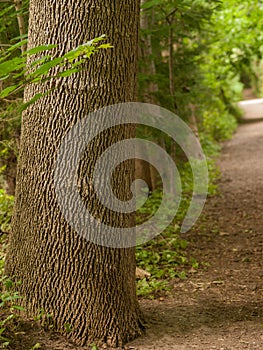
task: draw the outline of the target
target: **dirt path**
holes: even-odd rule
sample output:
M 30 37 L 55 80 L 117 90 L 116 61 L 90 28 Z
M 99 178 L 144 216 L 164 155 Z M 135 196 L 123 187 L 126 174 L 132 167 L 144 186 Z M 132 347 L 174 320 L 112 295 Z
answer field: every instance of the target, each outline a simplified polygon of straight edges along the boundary
M 210 266 L 205 269 L 201 269 L 187 281 L 174 281 L 173 296 L 163 301 L 146 301 L 142 303 L 144 310 L 151 321 L 146 335 L 130 344 L 130 349 L 147 350 L 154 349 L 173 350 L 189 350 L 193 349 L 202 350 L 224 350 L 263 349 L 263 240 L 263 122 L 241 125 L 233 139 L 224 145 L 223 152 L 219 163 L 222 173 L 220 188 L 221 195 L 216 198 L 209 199 L 202 219 L 197 230 L 186 235 L 191 242 L 190 249 L 192 256 L 203 262 L 209 262 Z

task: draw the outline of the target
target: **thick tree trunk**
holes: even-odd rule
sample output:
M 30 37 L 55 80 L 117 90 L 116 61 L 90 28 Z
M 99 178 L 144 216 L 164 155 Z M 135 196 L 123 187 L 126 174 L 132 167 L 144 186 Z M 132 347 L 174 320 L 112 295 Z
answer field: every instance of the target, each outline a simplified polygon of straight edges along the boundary
M 71 328 L 67 336 L 80 345 L 93 343 L 119 346 L 139 335 L 142 329 L 141 316 L 136 296 L 135 277 L 135 259 L 134 248 L 117 249 L 98 246 L 85 240 L 75 233 L 63 217 L 56 201 L 53 175 L 57 151 L 62 139 L 76 122 L 86 116 L 90 112 L 111 104 L 135 100 L 136 91 L 137 56 L 139 15 L 139 0 L 78 0 L 67 2 L 60 0 L 32 0 L 30 4 L 29 48 L 40 45 L 54 43 L 59 45 L 56 54 L 59 55 L 102 34 L 107 35 L 114 48 L 97 54 L 88 62 L 85 70 L 70 77 L 51 81 L 42 86 L 32 85 L 27 88 L 25 97 L 28 101 L 36 92 L 43 92 L 52 87 L 58 87 L 55 91 L 43 97 L 36 103 L 28 108 L 23 116 L 20 156 L 18 170 L 15 207 L 12 228 L 12 238 L 6 262 L 6 274 L 22 281 L 21 290 L 28 312 L 32 315 L 37 315 L 41 310 L 52 315 L 52 322 L 55 328 L 65 333 L 66 328 Z M 128 127 L 111 133 L 108 139 L 102 140 L 105 148 L 117 139 L 121 130 L 124 137 L 133 136 L 134 129 Z M 102 151 L 97 143 L 96 151 Z M 126 169 L 119 173 L 124 176 Z M 121 198 L 125 193 L 119 193 Z

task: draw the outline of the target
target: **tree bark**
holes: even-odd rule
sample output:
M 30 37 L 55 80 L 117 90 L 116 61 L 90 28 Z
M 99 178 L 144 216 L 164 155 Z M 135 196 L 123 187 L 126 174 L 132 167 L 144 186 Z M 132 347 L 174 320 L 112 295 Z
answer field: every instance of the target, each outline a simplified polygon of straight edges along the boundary
M 91 112 L 111 104 L 135 100 L 136 92 L 137 58 L 139 15 L 139 0 L 76 0 L 68 2 L 61 0 L 31 0 L 30 5 L 29 38 L 28 48 L 46 44 L 59 44 L 54 55 L 60 55 L 93 38 L 105 34 L 114 48 L 96 54 L 88 61 L 85 69 L 71 77 L 54 79 L 42 85 L 29 85 L 25 92 L 25 100 L 29 100 L 38 92 L 44 92 L 54 86 L 56 90 L 44 96 L 23 113 L 20 155 L 19 159 L 15 206 L 12 225 L 12 237 L 6 263 L 6 274 L 17 280 L 21 280 L 20 292 L 24 297 L 23 302 L 30 315 L 37 315 L 41 310 L 52 315 L 53 328 L 62 332 L 79 345 L 95 343 L 114 347 L 119 346 L 141 334 L 142 327 L 142 317 L 136 296 L 135 275 L 135 255 L 134 248 L 115 249 L 99 246 L 89 242 L 79 236 L 64 219 L 56 201 L 53 176 L 57 151 L 63 138 L 75 123 Z M 122 130 L 117 128 L 102 142 L 105 148 L 119 137 L 120 131 L 126 137 L 133 136 L 134 129 L 127 127 Z M 101 151 L 100 144 L 96 144 L 95 151 Z M 124 190 L 119 190 L 120 197 L 125 196 Z M 119 172 L 123 175 L 127 172 L 127 167 Z M 66 325 L 70 325 L 70 332 L 66 332 Z M 130 162 L 128 168 L 132 174 Z

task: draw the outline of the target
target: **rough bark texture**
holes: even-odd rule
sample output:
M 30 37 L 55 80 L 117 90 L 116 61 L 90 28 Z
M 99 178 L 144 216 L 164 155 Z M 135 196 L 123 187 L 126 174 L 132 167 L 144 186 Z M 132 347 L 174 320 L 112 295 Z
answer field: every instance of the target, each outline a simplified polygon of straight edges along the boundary
M 88 62 L 85 70 L 70 77 L 51 81 L 42 86 L 32 85 L 27 88 L 25 95 L 27 101 L 36 93 L 56 86 L 55 91 L 43 97 L 36 103 L 28 108 L 23 116 L 20 156 L 18 170 L 15 207 L 12 228 L 12 237 L 6 264 L 6 274 L 22 281 L 21 290 L 29 314 L 36 315 L 42 310 L 52 315 L 51 321 L 56 329 L 62 331 L 71 328 L 67 336 L 80 345 L 93 343 L 119 346 L 139 335 L 142 329 L 141 316 L 136 296 L 135 281 L 135 258 L 134 249 L 117 249 L 101 247 L 88 242 L 75 233 L 64 219 L 57 205 L 54 187 L 53 174 L 57 150 L 63 138 L 74 124 L 90 112 L 111 104 L 134 100 L 136 92 L 137 52 L 139 12 L 139 0 L 77 0 L 71 1 L 55 0 L 32 0 L 30 6 L 29 49 L 35 46 L 54 43 L 59 44 L 56 55 L 60 55 L 89 40 L 102 34 L 106 34 L 114 49 L 98 53 Z M 118 137 L 111 131 L 108 142 L 104 140 L 104 148 Z M 123 135 L 128 138 L 133 132 L 133 128 L 125 128 Z

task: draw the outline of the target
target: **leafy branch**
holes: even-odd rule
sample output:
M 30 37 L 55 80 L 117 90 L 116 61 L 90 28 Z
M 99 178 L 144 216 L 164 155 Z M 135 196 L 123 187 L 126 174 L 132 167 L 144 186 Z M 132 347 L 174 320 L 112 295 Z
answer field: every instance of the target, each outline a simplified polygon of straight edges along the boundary
M 100 43 L 105 39 L 105 35 L 103 35 L 79 46 L 60 57 L 53 57 L 50 52 L 59 46 L 55 44 L 39 46 L 26 51 L 19 56 L 11 58 L 16 50 L 23 46 L 27 43 L 27 38 L 13 45 L 0 53 L 0 81 L 5 81 L 8 79 L 13 81 L 19 78 L 18 82 L 12 85 L 9 85 L 1 91 L 0 98 L 5 98 L 23 91 L 26 85 L 34 83 L 45 82 L 53 78 L 60 78 L 67 77 L 83 69 L 83 63 L 99 50 L 113 48 L 109 43 Z M 23 106 L 23 110 L 30 104 L 34 102 L 42 96 L 42 94 L 36 94 L 34 98 Z M 27 63 L 29 57 L 41 54 L 43 52 L 43 56 L 34 60 L 30 63 Z M 61 68 L 58 73 L 54 76 L 51 74 L 51 70 L 56 67 L 60 67 Z

